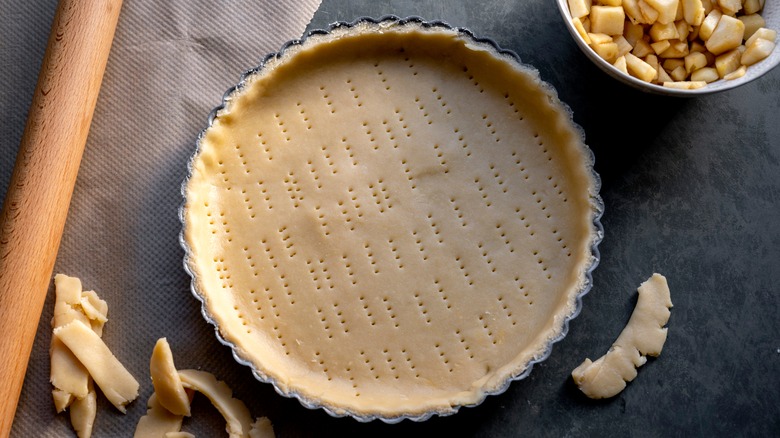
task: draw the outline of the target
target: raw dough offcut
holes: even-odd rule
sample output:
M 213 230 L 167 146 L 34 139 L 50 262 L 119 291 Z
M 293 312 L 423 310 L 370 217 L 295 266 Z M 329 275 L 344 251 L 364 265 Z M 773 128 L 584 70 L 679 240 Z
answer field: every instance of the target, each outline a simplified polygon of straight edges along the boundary
M 584 394 L 591 398 L 599 399 L 613 397 L 619 393 L 626 387 L 626 383 L 637 377 L 637 368 L 645 364 L 648 356 L 659 356 L 667 336 L 667 328 L 664 327 L 669 320 L 672 303 L 666 278 L 659 274 L 654 274 L 639 287 L 637 304 L 627 324 L 608 352 L 594 362 L 586 358 L 584 362 L 572 371 L 572 378 Z

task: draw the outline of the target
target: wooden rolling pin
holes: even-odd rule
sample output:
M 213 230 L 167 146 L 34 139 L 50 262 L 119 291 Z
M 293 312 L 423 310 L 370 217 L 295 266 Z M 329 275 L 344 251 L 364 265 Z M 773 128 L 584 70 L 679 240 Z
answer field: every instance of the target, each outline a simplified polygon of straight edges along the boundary
M 32 347 L 51 277 L 83 151 L 123 0 L 60 0 L 55 16 L 19 151 L 0 217 L 0 438 L 9 436 Z

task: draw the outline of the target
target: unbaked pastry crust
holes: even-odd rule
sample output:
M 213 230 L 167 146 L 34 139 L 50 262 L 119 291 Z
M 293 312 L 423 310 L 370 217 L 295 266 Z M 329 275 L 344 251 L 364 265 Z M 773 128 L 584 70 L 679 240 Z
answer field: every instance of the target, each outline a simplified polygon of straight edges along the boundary
M 462 405 L 475 404 L 526 369 L 530 361 L 543 355 L 573 312 L 592 261 L 596 189 L 590 156 L 567 111 L 535 72 L 454 30 L 407 25 L 365 25 L 314 38 L 270 61 L 233 93 L 201 138 L 186 187 L 183 235 L 195 288 L 222 335 L 262 378 L 272 381 L 283 392 L 329 408 L 331 412 L 388 418 L 429 412 L 448 413 Z

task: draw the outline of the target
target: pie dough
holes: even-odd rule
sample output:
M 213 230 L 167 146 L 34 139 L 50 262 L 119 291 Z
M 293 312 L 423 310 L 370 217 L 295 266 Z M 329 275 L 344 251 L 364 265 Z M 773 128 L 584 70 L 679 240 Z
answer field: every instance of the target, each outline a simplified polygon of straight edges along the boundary
M 145 415 L 140 418 L 133 436 L 135 438 L 160 438 L 171 432 L 175 433 L 180 431 L 182 425 L 183 419 L 182 415 L 173 414 L 160 404 L 157 395 L 153 393 L 150 397 L 147 403 L 147 411 Z
M 572 371 L 573 379 L 583 393 L 589 397 L 596 399 L 614 397 L 626 387 L 626 383 L 632 381 L 637 375 L 637 368 L 647 363 L 646 355 L 659 356 L 667 336 L 667 330 L 664 326 L 668 321 L 672 304 L 666 277 L 656 273 L 639 287 L 637 304 L 626 326 L 608 352 L 594 362 L 586 358 L 584 362 Z
M 66 325 L 55 328 L 53 332 L 54 336 L 66 346 L 86 369 L 109 401 L 122 413 L 126 413 L 125 405 L 137 398 L 139 385 L 135 379 L 111 352 L 104 342 L 89 326 L 78 320 L 74 320 Z
M 50 380 L 54 387 L 53 396 L 57 412 L 61 412 L 68 407 L 74 398 L 83 398 L 87 396 L 89 376 L 86 369 L 66 346 L 57 337 L 52 337 L 50 349 Z M 55 305 L 52 326 L 56 328 L 77 320 L 90 325 L 89 319 L 80 309 L 82 294 L 82 287 L 80 279 L 59 274 L 55 278 Z
M 71 423 L 79 438 L 88 438 L 91 436 L 96 415 L 97 407 L 97 396 L 93 386 L 92 378 L 88 383 L 88 391 L 87 396 L 81 399 L 75 398 L 70 406 L 70 415 Z
M 96 394 L 91 377 L 76 357 L 58 337 L 52 336 L 50 348 L 50 379 L 54 387 L 52 394 L 56 411 L 60 413 L 69 407 L 71 423 L 79 438 L 89 438 L 92 432 L 97 410 Z M 98 336 L 102 336 L 102 328 L 107 321 L 108 305 L 93 291 L 83 291 L 81 282 L 78 278 L 57 274 L 55 278 L 55 307 L 52 325 L 55 329 L 76 321 L 89 325 Z
M 226 383 L 217 380 L 213 374 L 207 372 L 195 370 L 180 370 L 179 374 L 181 381 L 185 388 L 193 389 L 205 395 L 226 420 L 226 430 L 231 438 L 240 438 L 249 437 L 249 433 L 252 426 L 252 419 L 249 411 L 245 404 L 241 401 L 232 397 L 232 390 L 228 387 Z
M 190 416 L 190 399 L 185 391 L 178 373 L 175 367 L 171 350 L 166 338 L 160 338 L 155 345 L 150 362 L 150 373 L 153 383 L 154 388 L 160 403 L 169 411 L 177 415 Z
M 454 412 L 459 406 L 476 404 L 525 371 L 531 362 L 544 356 L 573 313 L 593 263 L 592 248 L 596 241 L 597 189 L 590 154 L 564 105 L 534 71 L 455 30 L 416 24 L 363 24 L 310 38 L 268 61 L 232 93 L 200 140 L 185 189 L 183 240 L 195 289 L 222 336 L 262 379 L 273 382 L 281 393 L 298 396 L 306 405 L 325 406 L 333 413 L 385 418 Z

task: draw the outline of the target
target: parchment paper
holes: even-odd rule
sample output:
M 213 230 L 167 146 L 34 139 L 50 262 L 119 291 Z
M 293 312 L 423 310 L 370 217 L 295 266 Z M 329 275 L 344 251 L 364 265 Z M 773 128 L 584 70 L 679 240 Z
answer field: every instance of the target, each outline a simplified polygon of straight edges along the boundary
M 94 289 L 109 303 L 109 319 L 102 338 L 141 384 L 140 396 L 122 416 L 100 395 L 94 436 L 131 436 L 137 421 L 146 412 L 146 401 L 153 391 L 149 375 L 149 358 L 156 338 L 168 337 L 178 368 L 202 368 L 227 381 L 236 396 L 246 402 L 254 416 L 267 415 L 282 432 L 285 420 L 279 417 L 279 398 L 269 385 L 258 383 L 247 368 L 235 363 L 228 348 L 218 343 L 211 328 L 201 316 L 199 303 L 191 296 L 188 277 L 181 266 L 183 253 L 178 242 L 180 225 L 177 214 L 181 201 L 180 188 L 197 134 L 206 126 L 208 112 L 220 103 L 223 92 L 238 82 L 241 72 L 257 65 L 266 53 L 278 50 L 286 40 L 300 37 L 319 4 L 319 0 L 241 0 L 219 1 L 193 0 L 125 0 L 69 213 L 55 271 L 82 278 L 85 289 Z M 56 5 L 55 0 L 6 0 L 0 6 L 0 111 L 0 196 L 5 194 Z M 53 287 L 46 300 L 11 436 L 74 436 L 67 414 L 56 415 L 51 398 L 48 351 L 53 303 Z M 185 421 L 184 429 L 201 436 L 224 436 L 224 422 L 203 397 L 195 401 L 193 419 Z

